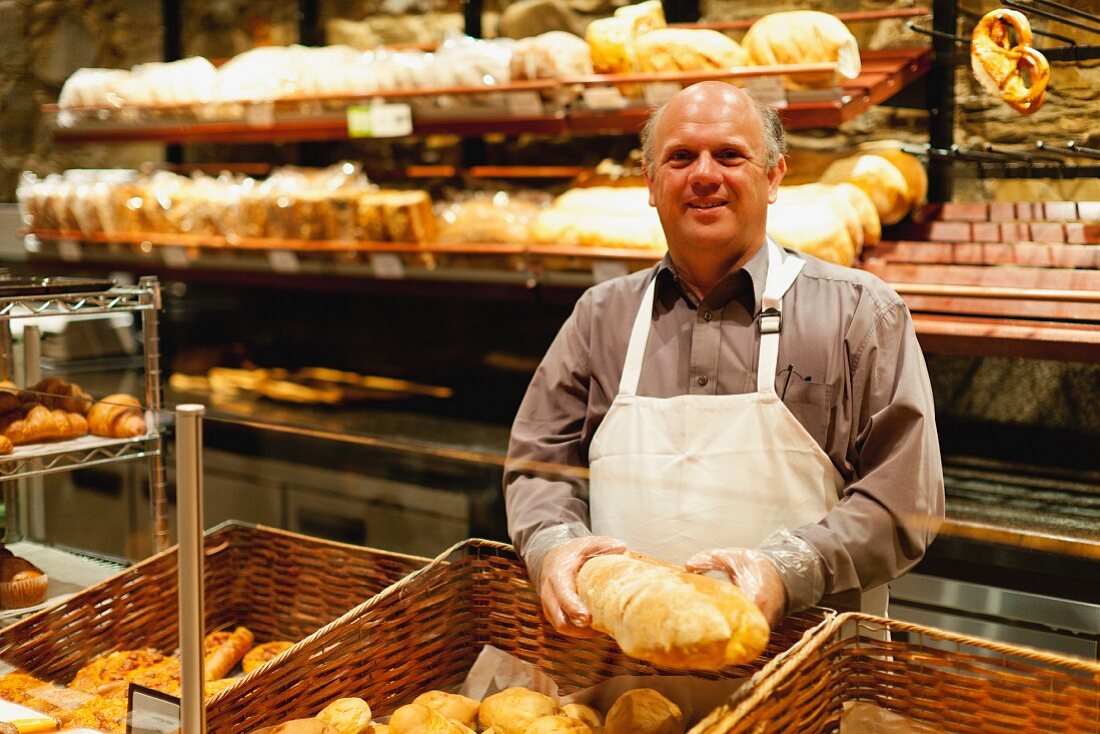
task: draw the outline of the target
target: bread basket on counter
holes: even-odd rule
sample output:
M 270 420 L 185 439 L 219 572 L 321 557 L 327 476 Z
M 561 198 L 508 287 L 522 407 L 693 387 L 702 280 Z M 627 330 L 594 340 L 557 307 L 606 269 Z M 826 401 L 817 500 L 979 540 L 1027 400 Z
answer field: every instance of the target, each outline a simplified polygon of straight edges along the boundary
M 691 734 L 783 733 L 812 734 L 828 732 L 894 732 L 901 734 L 1017 734 L 1024 731 L 1063 734 L 1100 731 L 1100 664 L 898 621 L 849 612 L 834 618 L 815 631 L 808 642 L 771 662 L 735 695 L 691 730 Z
M 205 533 L 205 606 L 207 631 L 247 626 L 259 642 L 267 640 L 300 640 L 429 562 L 427 559 L 322 540 L 271 528 L 228 522 Z M 66 685 L 83 665 L 103 652 L 152 648 L 168 654 L 178 647 L 177 549 L 173 546 L 61 602 L 0 631 L 0 661 L 48 682 Z
M 534 666 L 554 680 L 563 696 L 617 675 L 681 674 L 626 657 L 608 637 L 578 639 L 560 636 L 546 623 L 522 562 L 511 546 L 474 538 L 457 545 L 429 565 L 352 610 L 207 703 L 207 730 L 227 734 L 241 733 L 294 718 L 312 716 L 337 697 L 362 697 L 378 716 L 386 716 L 428 689 L 453 689 L 461 683 L 485 645 L 492 645 Z M 767 661 L 802 641 L 807 634 L 835 614 L 824 610 L 813 610 L 790 618 L 773 633 L 766 653 L 751 665 L 731 667 L 706 676 L 714 678 L 747 677 L 760 669 Z

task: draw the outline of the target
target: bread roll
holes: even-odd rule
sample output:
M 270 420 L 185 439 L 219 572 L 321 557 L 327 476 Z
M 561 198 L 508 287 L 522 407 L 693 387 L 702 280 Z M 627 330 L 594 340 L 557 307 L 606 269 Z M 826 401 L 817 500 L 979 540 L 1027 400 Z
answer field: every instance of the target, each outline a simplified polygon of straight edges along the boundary
M 770 631 L 763 615 L 753 602 L 730 582 L 678 570 L 674 567 L 622 555 L 604 555 L 588 560 L 577 575 L 577 593 L 592 615 L 592 627 L 611 635 L 628 655 L 660 665 L 682 668 L 716 669 L 753 660 L 765 649 Z
M 272 659 L 282 652 L 292 647 L 294 643 L 287 641 L 271 641 L 255 646 L 245 654 L 241 662 L 243 672 L 248 673 Z
M 831 203 L 827 200 L 813 201 L 804 200 L 785 203 L 776 202 L 768 208 L 767 233 L 782 247 L 810 254 L 823 260 L 848 267 L 855 263 L 856 247 L 852 240 L 849 227 Z
M 412 702 L 434 709 L 448 718 L 459 722 L 469 728 L 476 728 L 480 703 L 470 698 L 460 695 L 437 690 L 433 690 L 420 694 Z
M 532 37 L 520 39 L 515 46 L 509 63 L 512 80 L 555 78 L 573 76 L 584 76 L 594 73 L 588 43 L 577 35 L 563 31 L 551 31 Z
M 908 190 L 909 211 L 926 203 L 927 198 L 928 182 L 926 170 L 918 158 L 897 148 L 886 148 L 867 151 L 870 153 L 884 158 L 894 165 L 905 178 Z
M 861 188 L 846 182 L 833 185 L 838 194 L 846 196 L 859 215 L 861 225 L 863 232 L 863 242 L 865 246 L 873 246 L 881 240 L 881 222 L 877 211 L 871 199 Z
M 825 184 L 809 184 L 799 186 L 781 187 L 775 205 L 784 210 L 800 204 L 823 204 L 833 209 L 845 225 L 855 254 L 861 251 L 864 241 L 864 231 L 859 213 L 846 194 L 839 191 L 836 186 Z
M 741 44 L 753 64 L 764 66 L 820 62 L 836 62 L 839 76 L 849 79 L 859 76 L 861 65 L 857 41 L 841 20 L 827 13 L 805 10 L 772 13 L 761 18 L 750 27 Z M 784 75 L 784 85 L 789 89 L 829 88 L 836 85 L 832 72 L 819 75 L 791 77 Z
M 479 710 L 479 723 L 483 728 L 492 727 L 497 734 L 525 734 L 526 730 L 536 719 L 560 713 L 560 708 L 554 700 L 543 694 L 520 687 L 514 687 L 503 690 L 484 699 Z
M 593 734 L 593 730 L 586 722 L 564 715 L 545 716 L 537 719 L 525 730 L 525 734 Z
M 648 1 L 618 8 L 613 16 L 592 21 L 586 31 L 586 40 L 588 44 L 593 68 L 597 74 L 633 72 L 637 68 L 635 42 L 640 35 L 665 27 L 663 9 L 659 0 Z
M 362 698 L 341 698 L 332 702 L 316 715 L 317 719 L 327 724 L 339 734 L 365 734 L 370 731 L 371 723 L 371 710 L 368 704 Z
M 696 71 L 716 69 L 727 69 L 748 64 L 748 56 L 734 40 L 724 34 L 714 30 L 703 29 L 664 28 L 643 34 L 636 39 L 635 46 L 639 69 L 643 71 Z
M 834 161 L 820 178 L 819 183 L 837 184 L 846 182 L 857 186 L 869 196 L 875 206 L 882 224 L 890 225 L 898 222 L 909 212 L 909 203 L 912 198 L 905 177 L 895 165 L 882 156 L 867 154 L 862 154 Z
M 599 712 L 592 707 L 585 704 L 577 703 L 562 704 L 562 713 L 572 718 L 581 720 L 588 724 L 591 728 L 596 729 L 603 726 L 603 720 Z
M 467 734 L 472 730 L 459 723 L 447 718 L 437 711 L 420 704 L 408 704 L 397 709 L 390 718 L 389 725 L 392 734 Z
M 625 692 L 616 701 L 608 712 L 604 728 L 605 734 L 682 734 L 684 726 L 684 720 L 681 710 L 677 705 L 655 690 L 644 688 Z
M 231 632 L 225 631 L 218 631 L 210 633 L 204 638 L 205 676 L 207 680 L 222 678 L 236 665 L 253 646 L 254 638 L 252 632 L 245 627 L 239 626 Z

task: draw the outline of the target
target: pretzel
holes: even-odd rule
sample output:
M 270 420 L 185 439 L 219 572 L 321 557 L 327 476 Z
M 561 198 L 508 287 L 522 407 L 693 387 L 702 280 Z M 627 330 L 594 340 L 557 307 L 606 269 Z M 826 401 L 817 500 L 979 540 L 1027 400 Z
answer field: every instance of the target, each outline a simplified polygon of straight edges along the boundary
M 1013 10 L 1001 8 L 987 13 L 973 29 L 971 47 L 971 64 L 976 78 L 985 90 L 1000 97 L 1005 103 L 1022 114 L 1032 114 L 1042 105 L 1050 73 L 1049 64 L 1043 55 L 1031 46 L 1032 36 L 1028 20 L 1023 14 Z M 1014 31 L 1016 39 L 1014 46 L 1010 31 Z M 1021 72 L 1027 72 L 1026 81 Z

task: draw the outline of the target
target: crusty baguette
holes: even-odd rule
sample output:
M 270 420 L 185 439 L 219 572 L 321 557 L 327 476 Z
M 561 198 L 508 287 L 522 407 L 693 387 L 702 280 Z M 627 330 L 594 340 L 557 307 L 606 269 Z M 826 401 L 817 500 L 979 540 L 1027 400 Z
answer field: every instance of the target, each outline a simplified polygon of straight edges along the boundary
M 592 627 L 613 637 L 627 655 L 661 665 L 679 668 L 712 670 L 753 660 L 765 649 L 770 633 L 766 620 L 754 603 L 732 583 L 679 570 L 675 567 L 621 555 L 603 555 L 590 559 L 581 569 L 577 578 L 578 594 L 592 615 Z
M 232 632 L 220 631 L 210 633 L 204 637 L 205 675 L 206 680 L 212 680 L 224 677 L 251 649 L 254 643 L 253 633 L 247 627 L 239 626 Z

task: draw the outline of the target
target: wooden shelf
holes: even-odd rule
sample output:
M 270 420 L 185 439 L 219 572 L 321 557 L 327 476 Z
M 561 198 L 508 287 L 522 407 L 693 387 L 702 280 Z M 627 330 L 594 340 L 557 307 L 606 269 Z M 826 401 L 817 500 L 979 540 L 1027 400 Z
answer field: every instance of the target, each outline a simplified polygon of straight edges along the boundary
M 59 143 L 117 143 L 138 142 L 189 143 L 204 142 L 249 143 L 336 140 L 349 139 L 346 106 L 365 102 L 358 99 L 303 101 L 311 109 L 294 111 L 281 102 L 273 106 L 269 115 L 214 120 L 187 119 L 168 110 L 149 110 L 144 121 L 82 119 L 66 125 L 58 122 L 65 114 L 52 105 L 45 108 L 53 121 L 53 139 Z M 550 110 L 542 114 L 512 114 L 504 107 L 488 107 L 483 111 L 452 114 L 413 112 L 413 135 L 446 134 L 477 136 L 494 133 L 510 135 L 529 133 L 546 135 L 616 133 L 637 133 L 649 112 L 645 106 L 613 111 L 584 110 L 578 103 L 556 111 Z M 858 78 L 843 82 L 835 99 L 811 102 L 792 101 L 779 110 L 788 128 L 834 127 L 863 113 L 871 106 L 883 102 L 928 71 L 931 65 L 931 49 L 924 46 L 893 50 L 863 52 L 863 70 Z M 425 98 L 424 92 L 377 95 L 395 101 Z M 604 83 L 625 83 L 638 75 L 603 76 Z M 503 94 L 536 91 L 517 84 L 503 90 Z M 739 70 L 727 76 L 759 76 L 760 70 Z M 588 77 L 583 81 L 589 85 L 601 82 L 599 77 Z M 782 67 L 768 72 L 775 75 L 793 67 Z M 687 76 L 703 78 L 721 78 L 710 75 L 696 74 Z M 679 80 L 686 75 L 668 74 L 670 80 Z M 537 89 L 546 93 L 545 82 Z M 428 90 L 437 95 L 447 90 Z M 662 78 L 651 74 L 645 78 Z

